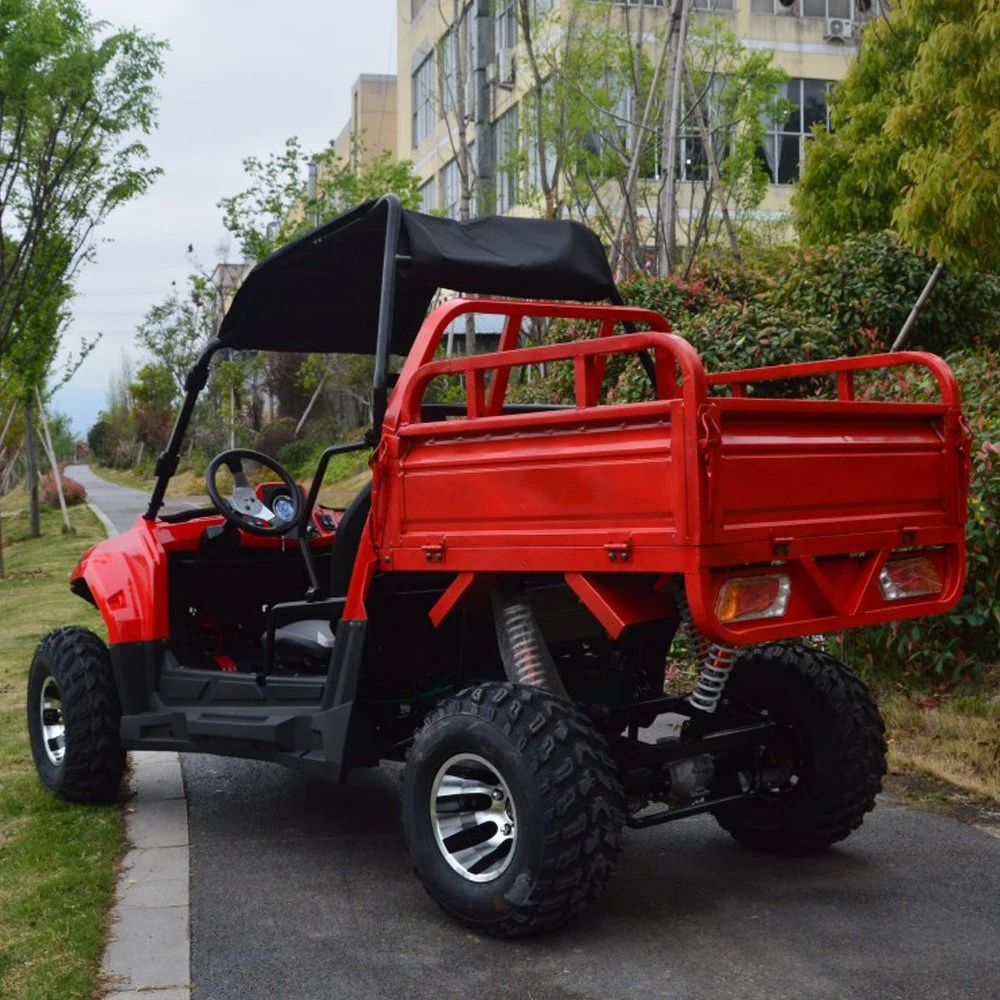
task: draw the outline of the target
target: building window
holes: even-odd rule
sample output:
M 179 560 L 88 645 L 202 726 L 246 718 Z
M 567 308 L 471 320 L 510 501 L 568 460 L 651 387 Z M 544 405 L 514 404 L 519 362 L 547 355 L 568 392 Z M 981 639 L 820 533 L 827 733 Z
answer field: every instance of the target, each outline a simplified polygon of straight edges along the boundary
M 453 27 L 444 36 L 440 44 L 440 106 L 443 114 L 449 113 L 457 106 L 456 81 L 456 68 L 458 60 L 458 55 L 456 51 L 456 33 Z
M 494 155 L 496 187 L 496 211 L 499 215 L 509 210 L 516 204 L 518 191 L 518 175 L 520 168 L 518 110 L 516 104 L 499 118 L 494 124 Z
M 795 0 L 792 4 L 787 6 L 778 0 L 751 0 L 751 13 L 781 16 L 851 19 L 854 0 Z
M 413 74 L 412 79 L 412 141 L 414 148 L 432 131 L 434 124 L 434 67 L 433 52 L 426 57 Z
M 682 119 L 681 133 L 678 138 L 678 178 L 688 181 L 703 181 L 709 178 L 708 156 L 701 138 L 696 109 L 687 114 L 686 101 L 682 101 Z M 729 154 L 729 137 L 723 128 L 724 116 L 721 105 L 722 93 L 727 83 L 723 75 L 714 75 L 699 106 L 711 139 L 712 148 L 717 166 L 721 166 Z
M 444 213 L 449 219 L 460 219 L 461 198 L 460 175 L 457 157 L 447 163 L 441 173 L 441 181 L 443 202 L 442 206 Z
M 851 19 L 852 11 L 852 0 L 800 0 L 801 10 L 801 16 L 806 17 Z
M 436 178 L 433 177 L 418 188 L 418 194 L 420 199 L 419 210 L 424 213 L 429 214 L 435 211 L 436 207 Z
M 731 12 L 735 10 L 735 4 L 734 0 L 692 0 L 692 9 L 705 12 Z
M 510 49 L 516 46 L 518 39 L 517 8 L 517 0 L 496 0 L 494 11 L 494 33 L 496 50 Z
M 758 149 L 758 154 L 773 184 L 791 184 L 798 180 L 800 167 L 804 154 L 805 143 L 812 138 L 811 131 L 813 125 L 820 124 L 830 127 L 827 96 L 831 81 L 808 79 L 793 79 L 780 87 L 778 96 L 785 98 L 794 105 L 784 123 L 771 122 L 762 147 Z

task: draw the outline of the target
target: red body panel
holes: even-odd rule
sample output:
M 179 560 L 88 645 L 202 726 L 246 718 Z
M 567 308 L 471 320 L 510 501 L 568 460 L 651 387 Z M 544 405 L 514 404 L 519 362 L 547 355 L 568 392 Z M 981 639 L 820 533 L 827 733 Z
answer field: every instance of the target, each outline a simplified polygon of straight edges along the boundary
M 147 521 L 140 515 L 130 530 L 99 543 L 86 552 L 71 574 L 71 582 L 83 579 L 106 624 L 110 643 L 169 639 L 167 554 L 171 552 L 197 551 L 204 528 L 224 524 L 222 515 L 211 515 L 175 524 L 162 521 Z M 241 533 L 240 546 L 248 548 L 277 549 L 282 547 L 282 539 Z M 311 540 L 314 548 L 330 547 L 334 532 L 326 532 L 316 521 L 317 535 Z M 293 539 L 284 543 L 291 549 L 298 545 Z
M 940 358 L 914 352 L 706 375 L 691 345 L 670 333 L 666 319 L 649 311 L 610 307 L 455 300 L 429 316 L 408 358 L 389 408 L 376 471 L 372 534 L 381 567 L 401 570 L 442 569 L 455 572 L 564 572 L 601 621 L 617 630 L 630 615 L 609 610 L 608 591 L 594 574 L 684 574 L 695 622 L 714 639 L 743 643 L 945 611 L 957 600 L 963 584 L 968 448 L 954 377 Z M 718 589 L 731 567 L 768 565 L 784 564 L 794 586 L 784 617 L 725 625 L 714 614 Z M 575 364 L 576 404 L 574 409 L 499 415 L 512 367 L 560 360 Z M 941 403 L 917 404 L 856 401 L 853 384 L 855 370 L 917 364 L 930 369 L 941 387 Z M 886 557 L 895 549 L 932 546 L 945 585 L 941 595 L 893 603 L 882 600 L 877 578 Z M 597 405 L 604 360 L 609 353 L 647 348 L 656 356 L 658 400 L 643 404 Z M 468 312 L 510 314 L 499 353 L 433 361 L 443 332 L 459 315 Z M 525 349 L 510 349 L 524 315 L 598 320 L 601 334 L 593 340 Z M 441 374 L 464 374 L 468 399 L 465 419 L 422 421 L 420 405 L 425 386 Z M 747 382 L 822 376 L 837 377 L 837 400 L 746 398 Z M 641 322 L 649 331 L 608 338 L 615 322 Z M 729 387 L 734 396 L 711 396 L 715 387 Z M 631 612 L 636 621 L 645 613 L 640 601 Z
M 661 594 L 670 575 L 683 574 L 695 623 L 713 639 L 736 644 L 826 631 L 945 611 L 958 600 L 964 580 L 964 534 L 969 467 L 968 438 L 952 373 L 939 357 L 913 352 L 706 375 L 695 351 L 656 313 L 634 308 L 458 299 L 437 308 L 425 321 L 397 382 L 373 461 L 372 511 L 355 562 L 344 619 L 364 619 L 367 590 L 376 571 L 440 571 L 461 575 L 431 613 L 437 625 L 485 573 L 560 573 L 611 633 L 661 612 L 670 602 Z M 174 525 L 140 520 L 129 533 L 92 548 L 78 567 L 107 622 L 112 642 L 167 638 L 166 552 L 194 548 L 209 518 Z M 714 613 L 719 589 L 726 577 L 769 572 L 777 565 L 792 580 L 787 612 L 780 618 L 723 624 Z M 512 370 L 520 365 L 561 362 L 574 365 L 576 407 L 505 415 L 500 409 Z M 899 365 L 924 366 L 938 379 L 941 401 L 933 404 L 862 402 L 854 398 L 854 372 Z M 657 400 L 633 404 L 598 405 L 607 355 L 647 349 L 656 359 Z M 927 548 L 944 584 L 941 594 L 888 603 L 881 595 L 877 578 L 891 551 Z M 446 328 L 467 312 L 507 315 L 498 353 L 433 360 Z M 518 331 L 526 315 L 597 321 L 597 338 L 517 350 Z M 839 395 L 836 400 L 787 400 L 745 395 L 750 381 L 835 376 Z M 463 374 L 468 398 L 463 419 L 422 421 L 421 399 L 432 378 Z M 609 336 L 622 322 L 642 324 L 646 332 Z M 245 534 L 243 545 L 278 546 L 280 541 Z M 313 544 L 330 544 L 324 532 Z

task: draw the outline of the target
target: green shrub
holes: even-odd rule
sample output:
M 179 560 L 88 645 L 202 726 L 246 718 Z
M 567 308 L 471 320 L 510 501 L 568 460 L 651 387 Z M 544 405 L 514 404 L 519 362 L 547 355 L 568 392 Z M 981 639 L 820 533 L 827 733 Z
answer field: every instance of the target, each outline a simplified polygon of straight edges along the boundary
M 319 455 L 320 449 L 315 445 L 303 440 L 294 440 L 280 447 L 276 456 L 279 462 L 283 465 L 296 477 L 310 475 L 315 470 Z
M 773 252 L 741 269 L 723 255 L 693 269 L 690 281 L 639 276 L 620 284 L 626 303 L 653 309 L 668 317 L 675 332 L 693 343 L 707 371 L 748 368 L 888 350 L 926 281 L 932 266 L 888 233 L 853 238 L 823 250 Z M 946 355 L 958 379 L 973 435 L 968 530 L 968 577 L 961 600 L 950 614 L 854 631 L 839 641 L 846 658 L 860 659 L 878 673 L 925 682 L 953 683 L 978 677 L 987 665 L 1000 659 L 1000 361 L 1000 278 L 992 274 L 956 275 L 945 272 L 916 326 L 909 347 Z M 932 378 L 917 370 L 858 376 L 858 397 L 920 400 L 938 392 Z M 512 385 L 507 398 L 527 402 L 572 402 L 575 394 L 572 364 L 549 364 L 545 377 Z M 621 355 L 609 359 L 604 382 L 606 402 L 650 399 L 650 384 L 636 357 Z M 767 383 L 768 395 L 830 395 L 833 380 L 797 381 L 786 384 Z M 585 324 L 553 323 L 545 340 L 557 343 L 594 335 Z
M 251 447 L 264 454 L 277 457 L 283 447 L 295 439 L 295 429 L 296 421 L 289 417 L 282 417 L 263 425 L 253 438 Z

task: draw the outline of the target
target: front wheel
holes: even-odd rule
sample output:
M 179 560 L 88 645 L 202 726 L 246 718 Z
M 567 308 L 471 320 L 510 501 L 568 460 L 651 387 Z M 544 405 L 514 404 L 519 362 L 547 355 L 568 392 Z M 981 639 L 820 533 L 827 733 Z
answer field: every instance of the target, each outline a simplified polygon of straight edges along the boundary
M 40 779 L 47 788 L 66 800 L 87 803 L 106 803 L 116 800 L 126 758 L 119 739 L 120 704 L 113 677 L 107 648 L 97 635 L 83 628 L 69 627 L 50 632 L 37 648 L 29 672 L 27 713 L 30 745 Z
M 715 814 L 720 825 L 739 841 L 771 853 L 800 855 L 820 852 L 856 830 L 873 807 L 886 770 L 886 746 L 883 721 L 868 688 L 849 668 L 821 650 L 797 644 L 776 643 L 754 647 L 736 662 L 726 688 L 726 696 L 736 708 L 749 706 L 780 723 L 786 737 L 761 751 L 755 767 L 764 785 L 754 798 L 717 808 Z
M 415 737 L 405 770 L 402 808 L 405 833 L 416 872 L 432 897 L 450 914 L 472 928 L 498 936 L 521 936 L 553 929 L 581 911 L 602 892 L 620 851 L 624 804 L 616 769 L 602 739 L 572 704 L 538 689 L 504 683 L 490 683 L 465 691 L 443 703 L 429 715 Z

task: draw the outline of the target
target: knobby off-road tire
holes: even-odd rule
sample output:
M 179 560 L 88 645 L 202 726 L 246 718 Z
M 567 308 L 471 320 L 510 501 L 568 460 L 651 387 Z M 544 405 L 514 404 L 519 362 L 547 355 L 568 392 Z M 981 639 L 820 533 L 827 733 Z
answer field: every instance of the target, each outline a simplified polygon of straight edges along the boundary
M 725 691 L 735 704 L 748 704 L 792 728 L 788 751 L 793 760 L 783 782 L 785 787 L 760 798 L 720 808 L 714 812 L 720 825 L 741 842 L 771 853 L 802 855 L 820 852 L 849 835 L 860 826 L 866 813 L 872 810 L 886 770 L 886 746 L 883 721 L 867 686 L 846 666 L 821 650 L 800 645 L 782 643 L 757 646 L 736 662 Z
M 487 683 L 447 699 L 427 717 L 414 739 L 405 770 L 402 808 L 404 827 L 415 871 L 431 896 L 451 915 L 472 928 L 500 937 L 522 936 L 554 929 L 586 908 L 602 892 L 620 852 L 625 804 L 616 768 L 601 737 L 573 705 L 540 689 L 505 683 Z M 490 831 L 490 821 L 479 825 L 475 814 L 492 808 L 496 814 L 497 854 L 474 865 L 462 861 L 464 845 Z M 449 788 L 482 786 L 489 794 L 447 796 L 444 784 Z M 474 827 L 472 834 L 463 829 L 456 838 L 452 831 L 461 826 Z
M 107 803 L 116 799 L 125 763 L 125 753 L 118 738 L 121 709 L 106 646 L 94 633 L 80 627 L 69 627 L 50 632 L 38 646 L 31 664 L 28 687 L 28 731 L 33 756 L 42 784 L 62 798 L 81 803 Z

